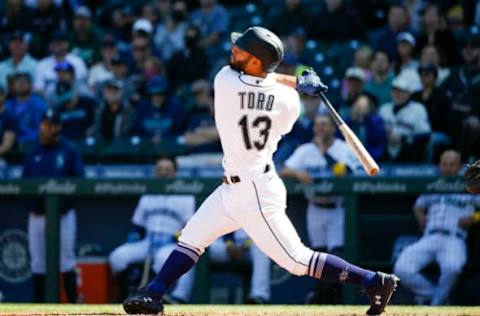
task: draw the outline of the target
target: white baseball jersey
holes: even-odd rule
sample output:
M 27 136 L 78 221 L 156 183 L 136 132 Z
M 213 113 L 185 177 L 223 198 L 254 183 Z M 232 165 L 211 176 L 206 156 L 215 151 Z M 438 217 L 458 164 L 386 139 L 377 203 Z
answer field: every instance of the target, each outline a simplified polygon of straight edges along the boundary
M 331 171 L 329 168 L 327 159 L 324 154 L 320 152 L 319 148 L 312 142 L 300 145 L 286 161 L 284 165 L 291 169 L 305 171 L 313 175 L 319 173 Z M 348 145 L 342 140 L 337 138 L 327 150 L 326 153 L 337 162 L 344 163 L 355 173 L 361 167 L 355 155 Z
M 135 210 L 132 220 L 134 224 L 145 228 L 147 232 L 164 233 L 170 235 L 175 235 L 185 224 L 193 214 L 195 209 L 195 198 L 190 195 L 144 195 L 141 198 Z
M 427 220 L 425 230 L 427 232 L 437 229 L 447 230 L 452 233 L 460 232 L 465 235 L 466 231 L 457 225 L 460 218 L 472 215 L 476 207 L 480 206 L 480 196 L 469 194 L 422 194 L 416 201 L 415 208 L 422 208 L 427 210 Z
M 225 66 L 216 76 L 214 81 L 215 95 L 215 122 L 219 133 L 224 155 L 223 164 L 226 175 L 245 175 L 262 173 L 267 164 L 272 164 L 272 157 L 282 136 L 290 131 L 299 115 L 300 101 L 298 93 L 294 90 L 276 82 L 274 75 L 270 74 L 265 78 L 255 77 L 243 74 L 233 70 L 229 66 Z

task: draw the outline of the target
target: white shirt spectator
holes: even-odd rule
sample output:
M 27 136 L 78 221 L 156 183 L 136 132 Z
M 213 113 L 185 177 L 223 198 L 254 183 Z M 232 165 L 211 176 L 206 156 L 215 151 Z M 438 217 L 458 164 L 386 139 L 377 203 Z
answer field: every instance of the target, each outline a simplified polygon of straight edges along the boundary
M 98 63 L 92 67 L 89 72 L 88 81 L 88 86 L 93 89 L 99 84 L 100 84 L 108 80 L 113 78 L 113 73 L 108 69 L 107 68 L 104 63 Z
M 185 46 L 184 37 L 188 24 L 185 22 L 180 22 L 174 30 L 169 30 L 166 24 L 159 24 L 156 29 L 154 37 L 154 44 L 161 54 L 161 55 L 164 60 L 168 60 L 177 52 L 184 49 Z
M 55 66 L 58 62 L 52 55 L 41 60 L 38 64 L 37 70 L 34 82 L 34 88 L 35 90 L 43 93 L 50 86 L 54 86 L 57 80 L 57 75 L 55 71 Z M 75 70 L 75 76 L 76 80 L 82 82 L 86 82 L 88 71 L 86 66 L 83 60 L 74 54 L 69 53 L 65 56 L 65 60 L 69 62 L 73 66 Z
M 27 53 L 20 62 L 16 65 L 13 63 L 12 58 L 8 58 L 0 63 L 0 87 L 7 88 L 8 77 L 16 73 L 28 73 L 32 79 L 35 77 L 37 66 L 37 60 L 32 57 Z

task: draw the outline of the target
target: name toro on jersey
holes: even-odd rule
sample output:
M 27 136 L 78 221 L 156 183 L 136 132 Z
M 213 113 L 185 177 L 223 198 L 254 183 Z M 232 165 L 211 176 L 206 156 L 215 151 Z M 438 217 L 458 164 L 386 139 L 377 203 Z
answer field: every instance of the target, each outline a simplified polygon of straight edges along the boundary
M 271 164 L 273 155 L 282 136 L 290 131 L 299 115 L 300 101 L 297 91 L 277 82 L 274 74 L 269 74 L 264 78 L 251 76 L 235 71 L 229 66 L 225 66 L 219 71 L 214 80 L 215 96 L 215 121 L 224 153 L 223 165 L 226 175 L 252 175 L 262 173 L 267 164 Z

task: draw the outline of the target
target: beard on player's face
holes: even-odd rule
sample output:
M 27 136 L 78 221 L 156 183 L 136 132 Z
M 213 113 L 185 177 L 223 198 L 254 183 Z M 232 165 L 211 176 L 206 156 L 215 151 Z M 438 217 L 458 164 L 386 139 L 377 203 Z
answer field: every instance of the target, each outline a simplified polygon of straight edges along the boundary
M 244 72 L 247 66 L 252 58 L 252 56 L 248 56 L 246 59 L 240 60 L 233 54 L 232 53 L 230 60 L 230 64 L 231 68 L 235 70 L 240 72 Z

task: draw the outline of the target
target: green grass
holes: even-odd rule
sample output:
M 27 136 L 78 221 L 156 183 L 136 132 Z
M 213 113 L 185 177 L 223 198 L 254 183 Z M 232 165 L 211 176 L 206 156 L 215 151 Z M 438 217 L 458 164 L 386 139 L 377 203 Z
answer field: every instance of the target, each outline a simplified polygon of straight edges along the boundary
M 166 309 L 167 315 L 193 315 L 191 314 L 205 315 L 300 315 L 364 315 L 367 306 L 312 306 L 290 305 L 268 305 L 264 306 L 232 305 L 184 305 L 168 306 L 167 304 Z M 0 314 L 29 314 L 33 313 L 52 314 L 124 314 L 120 305 L 93 305 L 79 304 L 75 305 L 61 304 L 0 304 Z M 480 307 L 462 307 L 458 306 L 446 307 L 428 307 L 406 306 L 389 306 L 387 309 L 389 315 L 480 315 Z

